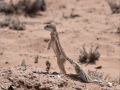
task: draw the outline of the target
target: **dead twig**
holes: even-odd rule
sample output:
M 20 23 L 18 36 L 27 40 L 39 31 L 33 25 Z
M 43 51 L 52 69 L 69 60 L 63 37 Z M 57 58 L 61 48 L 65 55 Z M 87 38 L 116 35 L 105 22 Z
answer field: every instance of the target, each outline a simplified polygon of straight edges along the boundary
M 35 59 L 34 63 L 38 63 L 38 60 L 39 56 L 38 54 L 35 58 Z
M 49 74 L 51 64 L 47 59 L 46 64 L 46 70 Z

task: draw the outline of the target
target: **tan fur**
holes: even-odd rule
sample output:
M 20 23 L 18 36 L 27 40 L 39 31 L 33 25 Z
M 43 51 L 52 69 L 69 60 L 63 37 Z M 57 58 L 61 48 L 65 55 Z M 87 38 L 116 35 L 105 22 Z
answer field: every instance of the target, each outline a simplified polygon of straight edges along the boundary
M 66 61 L 66 55 L 65 55 L 65 52 L 63 50 L 61 46 L 60 41 L 59 41 L 58 33 L 57 34 L 56 27 L 53 26 L 53 29 L 51 28 L 50 32 L 51 31 L 51 34 L 50 35 L 51 35 L 51 39 L 48 45 L 48 49 L 50 49 L 50 47 L 52 46 L 52 48 L 53 48 L 54 52 L 57 57 L 57 64 L 58 64 L 58 66 L 61 72 L 60 73 L 66 73 L 64 65 Z M 49 29 L 49 28 L 45 27 L 45 30 Z M 54 30 L 53 30 L 54 29 Z

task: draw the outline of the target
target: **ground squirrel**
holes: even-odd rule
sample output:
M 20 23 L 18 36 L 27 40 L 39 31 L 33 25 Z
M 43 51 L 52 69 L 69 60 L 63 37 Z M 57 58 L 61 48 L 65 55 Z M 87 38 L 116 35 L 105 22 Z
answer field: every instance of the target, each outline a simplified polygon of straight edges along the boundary
M 106 84 L 109 86 L 113 86 L 111 85 L 113 84 L 105 80 L 99 79 L 100 78 L 94 79 L 92 78 L 88 75 L 86 73 L 79 64 L 66 56 L 65 52 L 64 52 L 62 47 L 61 46 L 58 35 L 58 33 L 57 33 L 55 25 L 49 24 L 45 26 L 44 29 L 48 31 L 52 31 L 51 32 L 50 36 L 51 34 L 51 39 L 48 45 L 48 49 L 50 49 L 51 45 L 57 57 L 57 62 L 59 67 L 62 72 L 62 73 L 66 73 L 64 66 L 65 61 L 67 60 L 72 64 L 75 69 L 76 72 L 80 77 L 83 81 L 88 82 L 97 82 L 101 83 Z
M 55 25 L 49 24 L 50 25 L 46 25 L 44 28 L 45 30 L 50 31 L 51 31 L 51 35 L 50 33 L 51 37 L 51 40 L 49 41 L 48 48 L 46 49 L 50 49 L 51 45 L 53 49 L 55 54 L 57 57 L 57 63 L 59 67 L 60 71 L 60 74 L 64 73 L 65 74 L 66 73 L 64 65 L 66 61 L 66 56 L 65 52 L 64 52 L 62 47 L 61 46 L 58 35 Z

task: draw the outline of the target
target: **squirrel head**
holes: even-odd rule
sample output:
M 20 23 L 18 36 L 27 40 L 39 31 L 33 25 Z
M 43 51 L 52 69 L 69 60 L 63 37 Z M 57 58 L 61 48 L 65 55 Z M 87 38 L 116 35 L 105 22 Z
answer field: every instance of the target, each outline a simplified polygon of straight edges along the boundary
M 44 29 L 48 31 L 55 32 L 56 30 L 56 26 L 52 24 L 49 24 L 45 26 Z

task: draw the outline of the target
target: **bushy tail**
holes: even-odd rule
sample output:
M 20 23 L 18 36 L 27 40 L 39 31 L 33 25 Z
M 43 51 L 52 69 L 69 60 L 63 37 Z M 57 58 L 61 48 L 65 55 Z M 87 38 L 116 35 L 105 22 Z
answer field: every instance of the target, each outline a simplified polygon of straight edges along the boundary
M 87 83 L 92 82 L 97 82 L 101 83 L 106 84 L 111 87 L 112 85 L 113 84 L 107 81 L 103 80 L 92 79 L 90 76 L 88 76 L 84 70 L 78 65 L 78 63 L 69 58 L 66 59 L 74 66 L 76 72 L 84 82 L 89 82 Z
M 77 65 L 72 59 L 68 58 L 67 59 L 75 68 Z
M 73 61 L 72 59 L 68 58 L 67 59 L 74 67 L 76 72 L 84 82 L 92 82 L 92 80 L 86 73 L 78 64 L 78 63 Z

